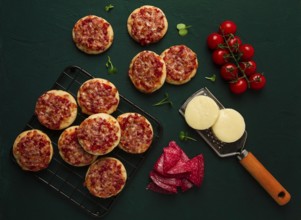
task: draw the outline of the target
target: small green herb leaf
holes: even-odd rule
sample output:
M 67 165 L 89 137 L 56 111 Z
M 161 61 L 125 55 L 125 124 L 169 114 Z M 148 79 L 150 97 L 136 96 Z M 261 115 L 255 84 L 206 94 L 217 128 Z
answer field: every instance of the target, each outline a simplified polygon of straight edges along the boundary
M 179 34 L 180 36 L 184 36 L 188 34 L 188 30 L 186 29 L 181 29 L 180 31 L 179 29 Z
M 188 133 L 183 131 L 180 131 L 179 135 L 179 139 L 182 141 L 193 140 L 193 141 L 197 141 L 197 140 L 193 138 L 188 136 Z
M 207 79 L 213 82 L 217 81 L 216 80 L 216 75 L 214 73 L 213 75 L 209 77 L 204 77 Z
M 106 66 L 108 70 L 109 75 L 110 74 L 113 74 L 117 72 L 117 68 L 115 67 L 114 66 L 112 62 L 111 63 L 111 59 L 109 55 L 108 57 L 108 61 L 106 62 Z
M 155 106 L 159 106 L 165 104 L 170 104 L 168 105 L 173 106 L 173 104 L 169 97 L 168 93 L 165 93 L 165 97 L 161 100 L 158 102 L 152 105 Z
M 188 34 L 188 28 L 192 27 L 190 26 L 192 25 L 187 25 L 183 23 L 178 23 L 180 24 L 176 24 L 178 25 L 176 26 L 178 30 L 178 32 L 180 36 L 184 36 Z
M 115 7 L 111 4 L 105 6 L 105 11 L 107 12 L 114 8 Z
M 186 25 L 182 23 L 178 23 L 180 24 L 177 24 L 177 28 L 178 30 L 185 29 L 186 29 Z

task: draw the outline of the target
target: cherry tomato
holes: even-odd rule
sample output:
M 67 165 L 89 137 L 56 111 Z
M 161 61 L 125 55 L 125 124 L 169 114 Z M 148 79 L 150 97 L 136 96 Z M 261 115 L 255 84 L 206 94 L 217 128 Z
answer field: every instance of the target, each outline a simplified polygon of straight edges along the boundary
M 229 51 L 224 49 L 217 49 L 213 51 L 212 56 L 213 62 L 218 65 L 222 65 L 228 62 L 229 58 Z
M 238 52 L 239 47 L 242 43 L 241 39 L 237 36 L 233 36 L 233 38 L 231 35 L 227 41 L 229 48 L 232 52 Z
M 228 81 L 237 79 L 238 75 L 238 69 L 236 65 L 232 63 L 227 63 L 225 64 L 221 67 L 220 72 L 221 76 L 223 79 Z
M 223 36 L 218 33 L 211 33 L 207 38 L 207 44 L 209 48 L 213 50 L 213 49 L 217 49 L 219 45 L 223 44 L 224 42 Z
M 240 68 L 244 71 L 245 75 L 249 76 L 254 73 L 255 73 L 256 69 L 256 67 L 257 67 L 255 62 L 252 60 L 245 62 L 240 62 L 239 64 Z
M 235 94 L 241 94 L 245 92 L 247 90 L 248 86 L 246 79 L 242 78 L 241 78 L 234 82 L 231 82 L 229 85 L 230 91 Z
M 264 75 L 259 73 L 256 73 L 252 74 L 249 78 L 250 84 L 250 88 L 254 90 L 258 90 L 262 89 L 265 85 L 266 83 L 266 79 Z
M 237 28 L 236 24 L 232 21 L 228 20 L 225 21 L 220 24 L 219 30 L 221 34 L 227 35 L 231 34 L 235 34 Z
M 253 56 L 255 51 L 252 45 L 248 44 L 243 44 L 239 46 L 239 50 L 241 53 L 241 60 L 243 61 L 247 61 L 251 60 Z

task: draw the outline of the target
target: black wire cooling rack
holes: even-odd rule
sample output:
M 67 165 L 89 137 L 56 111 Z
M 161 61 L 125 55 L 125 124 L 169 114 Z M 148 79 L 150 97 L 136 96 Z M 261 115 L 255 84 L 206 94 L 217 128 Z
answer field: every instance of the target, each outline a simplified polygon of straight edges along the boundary
M 54 150 L 53 158 L 48 168 L 42 171 L 37 172 L 32 174 L 51 188 L 58 192 L 78 206 L 86 211 L 93 216 L 97 217 L 101 217 L 108 213 L 112 206 L 116 201 L 119 195 L 105 199 L 98 198 L 91 195 L 84 185 L 85 175 L 88 167 L 73 167 L 63 161 L 58 152 L 57 143 L 59 137 L 62 131 L 56 131 L 50 130 L 40 124 L 36 116 L 34 114 L 26 125 L 24 130 L 35 129 L 41 130 L 49 136 L 52 142 Z M 142 164 L 147 155 L 151 149 L 155 145 L 161 134 L 162 130 L 160 122 L 155 118 L 127 99 L 120 95 L 120 102 L 117 110 L 111 115 L 115 116 L 127 112 L 136 112 L 141 114 L 147 118 L 153 126 L 154 134 L 154 138 L 152 145 L 148 151 L 142 154 L 133 155 L 116 148 L 108 155 L 117 158 L 124 163 L 128 177 L 125 190 L 130 181 L 134 176 L 136 172 Z M 62 72 L 51 89 L 58 89 L 67 91 L 75 97 L 80 86 L 87 80 L 93 78 L 93 76 L 81 68 L 76 66 L 69 66 Z M 87 116 L 79 111 L 76 119 L 73 124 L 80 124 Z M 15 163 L 16 162 L 13 156 L 12 157 Z

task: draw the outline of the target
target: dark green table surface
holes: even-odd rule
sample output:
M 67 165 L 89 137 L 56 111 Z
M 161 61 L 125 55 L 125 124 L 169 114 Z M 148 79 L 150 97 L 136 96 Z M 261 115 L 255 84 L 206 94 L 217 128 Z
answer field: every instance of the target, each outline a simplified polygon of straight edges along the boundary
M 297 0 L 285 1 L 265 0 L 242 1 L 192 0 L 139 1 L 119 0 L 104 1 L 88 0 L 29 0 L 25 1 L 9 0 L 0 0 L 0 145 L 0 220 L 36 219 L 94 219 L 91 216 L 64 197 L 19 168 L 12 161 L 10 152 L 14 139 L 22 130 L 33 113 L 36 100 L 41 93 L 51 88 L 60 73 L 69 65 L 78 65 L 95 76 L 110 79 L 118 88 L 120 93 L 137 104 L 159 120 L 163 128 L 163 133 L 134 177 L 126 187 L 109 213 L 103 219 L 226 219 L 268 219 L 279 220 L 286 219 L 301 220 L 301 94 L 300 90 L 301 82 L 300 66 L 301 62 L 301 2 Z M 236 158 L 219 158 L 196 133 L 186 125 L 178 110 L 187 97 L 202 87 L 206 87 L 227 107 L 234 108 L 243 114 L 247 125 L 248 137 L 246 148 L 253 153 L 282 184 L 291 193 L 292 199 L 285 207 L 278 206 L 241 166 Z M 246 42 L 253 44 L 256 50 L 255 59 L 258 64 L 258 71 L 264 72 L 268 81 L 264 90 L 260 92 L 249 92 L 240 96 L 235 96 L 229 92 L 226 84 L 219 77 L 214 84 L 204 78 L 219 73 L 219 69 L 212 63 L 210 52 L 206 46 L 206 38 L 209 33 L 216 31 L 220 22 L 227 19 L 235 21 L 238 26 L 238 35 Z M 186 85 L 178 86 L 164 85 L 156 94 L 144 95 L 135 90 L 129 80 L 127 74 L 129 63 L 133 56 L 145 48 L 160 53 L 165 49 L 175 44 L 186 44 L 198 54 L 199 68 L 196 77 Z M 202 153 L 205 159 L 205 177 L 201 188 L 195 188 L 185 193 L 169 196 L 153 193 L 145 189 L 148 182 L 148 174 L 162 150 L 171 140 L 175 140 L 190 157 Z M 71 40 L 71 29 L 78 19 L 89 14 L 94 14 L 105 18 L 112 24 L 115 34 L 113 46 L 102 55 L 90 56 L 78 51 Z M 169 30 L 164 39 L 158 43 L 147 47 L 141 47 L 129 37 L 126 28 L 126 20 L 131 11 L 144 4 L 156 5 L 164 10 L 169 22 Z M 170 96 L 175 106 L 152 107 L 153 103 L 163 98 L 166 91 Z M 181 38 L 177 33 L 176 24 L 181 22 L 192 25 L 187 36 Z M 109 55 L 118 69 L 118 73 L 111 75 L 107 74 L 105 64 Z M 178 133 L 183 129 L 199 141 L 179 142 Z M 108 13 L 104 11 L 104 6 L 111 3 L 116 7 Z

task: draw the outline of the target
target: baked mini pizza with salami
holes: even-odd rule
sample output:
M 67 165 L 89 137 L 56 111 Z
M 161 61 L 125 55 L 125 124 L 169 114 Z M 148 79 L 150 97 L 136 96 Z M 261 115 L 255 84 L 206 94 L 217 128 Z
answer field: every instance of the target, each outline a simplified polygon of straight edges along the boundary
M 165 35 L 168 29 L 168 22 L 166 17 L 163 11 L 159 8 L 154 6 L 149 5 L 145 5 L 138 8 L 133 11 L 129 16 L 127 22 L 127 27 L 129 35 L 136 41 L 143 46 L 157 42 L 162 39 Z
M 39 130 L 35 129 L 24 131 L 18 135 L 14 142 L 13 147 L 13 155 L 16 161 L 21 168 L 26 171 L 30 171 L 35 172 L 40 171 L 46 169 L 49 165 L 52 159 L 53 155 L 53 147 L 50 139 L 47 134 Z
M 118 120 L 121 130 L 121 138 L 119 144 L 119 148 L 129 153 L 136 154 L 144 153 L 144 152 L 148 150 L 151 145 L 153 138 L 153 129 L 151 124 L 147 119 L 147 118 L 140 114 L 134 112 L 130 112 L 128 113 L 124 113 L 120 115 L 117 118 L 117 122 Z
M 49 90 L 41 95 L 38 99 L 35 106 L 35 113 L 40 123 L 46 127 L 53 130 L 60 130 L 65 128 L 69 126 L 73 123 L 77 116 L 77 105 L 76 101 L 73 96 L 69 93 L 65 91 L 61 90 Z
M 112 116 L 108 114 L 104 113 L 97 113 L 99 114 L 94 114 L 85 119 L 79 126 L 77 133 L 78 140 L 83 149 L 87 152 L 93 155 L 103 155 L 107 154 L 113 150 L 118 144 L 120 140 L 121 133 L 119 124 L 117 120 Z
M 164 61 L 162 57 L 152 51 L 146 50 L 137 54 L 132 60 L 130 64 L 128 74 L 134 86 L 140 91 L 144 93 L 152 93 L 162 87 L 165 81 L 166 77 L 166 66 Z
M 98 113 L 105 113 L 110 114 L 114 112 L 117 108 L 120 100 L 119 92 L 115 85 L 109 81 L 105 79 L 99 78 L 93 78 L 83 83 L 79 89 L 77 94 L 77 98 L 78 104 L 81 109 L 83 113 L 90 115 Z
M 63 160 L 67 163 L 73 166 L 80 167 L 89 165 L 96 160 L 97 156 L 90 154 L 84 150 L 81 146 L 78 141 L 77 134 L 77 130 L 79 126 L 72 126 L 70 127 L 65 129 L 61 134 L 58 140 L 58 147 L 59 153 Z
M 107 198 L 115 196 L 121 192 L 124 187 L 126 183 L 127 177 L 127 173 L 123 163 L 119 160 L 115 158 L 111 157 L 104 157 L 97 160 L 92 164 L 90 166 L 86 174 L 85 179 L 85 185 L 91 194 L 97 197 L 102 198 Z
M 198 62 L 196 53 L 186 46 L 184 45 L 175 45 L 171 47 L 162 52 L 161 56 L 163 59 L 166 65 L 166 70 L 167 74 L 166 78 L 166 82 L 172 84 L 176 85 L 180 85 L 186 83 L 192 79 L 196 74 L 198 67 Z
M 87 15 L 76 22 L 72 30 L 72 37 L 75 44 L 78 49 L 88 54 L 98 54 L 102 53 L 108 49 L 109 49 L 113 42 L 114 36 L 113 28 L 109 22 L 103 18 L 99 17 L 95 15 Z

